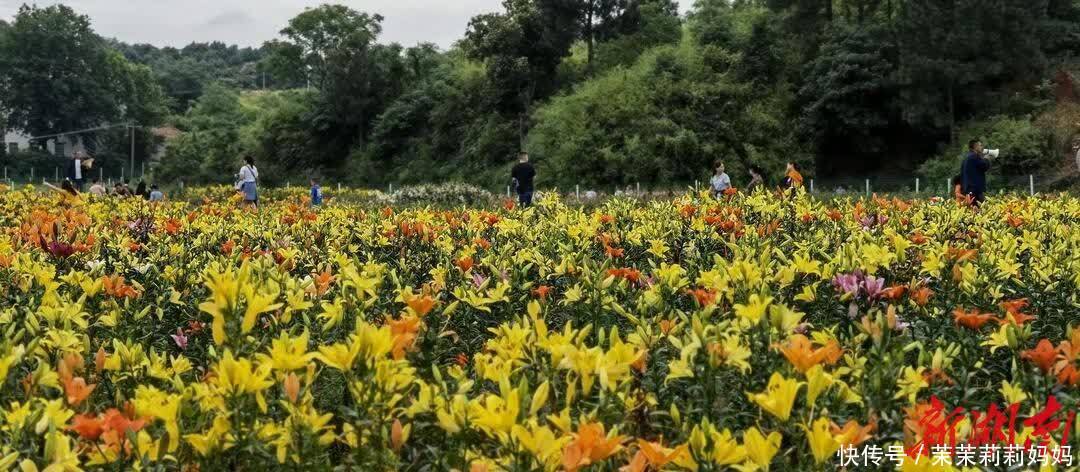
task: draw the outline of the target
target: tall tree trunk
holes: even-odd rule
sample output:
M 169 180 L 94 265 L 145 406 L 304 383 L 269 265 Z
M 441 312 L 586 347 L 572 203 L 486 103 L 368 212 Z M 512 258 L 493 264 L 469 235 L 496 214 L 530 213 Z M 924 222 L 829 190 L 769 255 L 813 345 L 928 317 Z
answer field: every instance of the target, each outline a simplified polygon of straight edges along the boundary
M 593 69 L 594 51 L 594 36 L 593 19 L 597 0 L 590 0 L 587 4 L 587 8 L 585 26 L 585 38 L 587 45 L 587 73 L 591 74 Z
M 954 87 L 951 81 L 947 89 L 947 95 L 949 119 L 949 132 L 951 144 L 955 146 L 957 142 L 956 128 L 955 123 L 955 110 L 954 93 L 953 91 Z
M 833 0 L 825 0 L 825 13 L 826 23 L 830 25 L 833 20 Z

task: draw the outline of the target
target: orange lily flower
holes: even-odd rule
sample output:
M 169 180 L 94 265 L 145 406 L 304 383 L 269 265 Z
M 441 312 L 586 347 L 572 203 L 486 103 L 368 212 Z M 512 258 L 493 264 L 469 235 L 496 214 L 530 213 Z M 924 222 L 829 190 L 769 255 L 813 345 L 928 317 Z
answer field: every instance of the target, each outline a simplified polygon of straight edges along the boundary
M 531 291 L 532 294 L 542 301 L 546 301 L 552 288 L 551 286 L 545 285 L 541 285 Z
M 67 402 L 73 407 L 82 403 L 96 388 L 96 384 L 87 384 L 84 378 L 80 377 L 69 378 L 64 380 L 63 385 Z
M 297 404 L 300 387 L 299 379 L 295 373 L 290 372 L 283 382 L 283 388 L 284 392 L 291 403 Z
M 969 329 L 978 330 L 987 323 L 991 321 L 998 321 L 992 314 L 983 313 L 981 315 L 976 308 L 968 311 L 958 308 L 954 310 L 953 314 L 956 324 L 961 325 Z
M 802 334 L 796 334 L 789 337 L 786 343 L 777 347 L 781 352 L 798 371 L 805 372 L 819 363 L 833 364 L 838 361 L 843 352 L 834 340 L 824 346 L 814 349 L 810 340 Z
M 102 419 L 98 416 L 89 414 L 77 415 L 72 418 L 72 424 L 66 428 L 75 432 L 82 438 L 91 441 L 95 441 L 100 437 L 104 430 Z
M 626 470 L 635 470 L 634 467 L 639 466 L 640 462 L 636 456 L 643 456 L 646 460 L 655 470 L 661 470 L 664 466 L 681 458 L 689 453 L 688 446 L 685 444 L 673 448 L 665 448 L 661 444 L 638 439 L 637 442 L 639 449 L 633 460 Z
M 861 426 L 856 420 L 850 420 L 840 427 L 835 423 L 831 423 L 831 431 L 834 436 L 838 436 L 838 441 L 844 446 L 857 446 L 863 443 L 872 437 L 877 425 L 876 419 L 872 419 L 866 426 Z
M 1057 351 L 1048 339 L 1041 339 L 1034 349 L 1026 350 L 1021 353 L 1021 358 L 1026 359 L 1030 361 L 1041 369 L 1045 373 L 1049 373 L 1053 367 L 1057 356 Z
M 421 296 L 415 296 L 406 301 L 406 303 L 411 310 L 418 316 L 424 316 L 432 310 L 436 302 L 435 299 L 428 295 L 423 295 Z
M 1076 385 L 1080 384 L 1080 371 L 1078 371 L 1072 363 L 1067 363 L 1058 373 L 1056 377 L 1059 384 L 1076 386 Z
M 605 432 L 603 424 L 599 423 L 589 423 L 579 425 L 578 430 L 574 435 L 574 440 L 567 444 L 564 448 L 562 459 L 563 466 L 569 472 L 574 472 L 580 468 L 606 459 L 619 450 L 621 443 L 626 439 L 623 435 L 610 437 Z
M 328 268 L 319 274 L 313 274 L 314 285 L 313 287 L 315 295 L 322 296 L 330 289 L 330 287 L 334 282 L 336 278 L 332 274 Z
M 670 333 L 672 329 L 676 326 L 677 322 L 671 319 L 664 319 L 659 321 L 659 326 L 662 333 L 666 335 Z
M 117 275 L 111 276 L 103 276 L 102 279 L 103 286 L 106 294 L 115 298 L 136 298 L 141 294 L 130 285 L 125 284 L 125 280 L 123 276 Z
M 699 306 L 703 308 L 714 303 L 716 298 L 716 294 L 715 292 L 703 289 L 695 289 L 693 290 L 687 290 L 687 292 L 694 297 Z
M 906 293 L 907 287 L 903 285 L 895 285 L 882 290 L 879 294 L 881 298 L 888 300 L 896 300 L 903 296 Z
M 464 272 L 468 272 L 473 267 L 475 263 L 471 257 L 462 257 L 453 263 Z
M 933 294 L 933 292 L 930 288 L 925 286 L 922 286 L 914 290 L 913 290 L 910 296 L 915 303 L 920 306 L 924 306 L 928 303 L 930 298 Z
M 404 358 L 406 350 L 410 349 L 418 335 L 421 321 L 419 317 L 411 316 L 407 316 L 397 320 L 388 320 L 394 340 L 392 351 L 392 355 L 395 360 L 399 360 Z

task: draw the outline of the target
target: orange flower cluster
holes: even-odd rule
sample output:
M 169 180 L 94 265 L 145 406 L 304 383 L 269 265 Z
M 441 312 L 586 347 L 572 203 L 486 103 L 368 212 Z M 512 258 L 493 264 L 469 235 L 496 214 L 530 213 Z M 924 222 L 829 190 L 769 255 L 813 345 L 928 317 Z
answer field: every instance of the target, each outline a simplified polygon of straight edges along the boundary
M 106 294 L 117 299 L 126 298 L 134 299 L 140 297 L 140 292 L 130 285 L 125 283 L 125 277 L 118 275 L 111 276 L 103 276 L 101 280 Z
M 796 369 L 804 373 L 816 365 L 823 363 L 830 365 L 834 364 L 842 357 L 843 351 L 835 340 L 831 340 L 821 347 L 814 348 L 812 342 L 805 336 L 801 334 L 795 334 L 788 338 L 787 342 L 777 348 Z
M 1059 384 L 1075 386 L 1080 385 L 1080 371 L 1077 367 L 1077 361 L 1080 361 L 1080 328 L 1075 328 L 1070 332 L 1069 339 L 1060 342 L 1056 348 L 1048 339 L 1044 338 L 1039 341 L 1034 349 L 1025 350 L 1021 354 L 1021 358 L 1028 360 L 1038 367 L 1046 374 L 1053 374 Z
M 586 423 L 580 425 L 577 432 L 573 433 L 574 439 L 563 448 L 562 464 L 566 472 L 575 472 L 585 466 L 605 460 L 619 450 L 622 442 L 626 440 L 625 436 L 618 436 L 608 437 L 602 423 Z
M 132 451 L 132 445 L 127 439 L 129 434 L 135 433 L 143 429 L 147 423 L 146 418 L 137 418 L 132 405 L 128 403 L 122 411 L 112 407 L 100 415 L 86 414 L 74 416 L 71 423 L 67 429 L 76 433 L 84 440 L 95 443 L 100 439 L 101 443 L 94 446 L 106 452 L 118 455 L 123 451 L 123 455 L 130 455 Z
M 976 309 L 966 310 L 962 308 L 958 308 L 953 311 L 953 316 L 956 324 L 974 330 L 979 330 L 987 323 L 992 321 L 1002 325 L 1006 323 L 1018 326 L 1023 326 L 1026 322 L 1036 318 L 1032 315 L 1021 312 L 1028 304 L 1026 298 L 1002 302 L 1001 306 L 1006 312 L 1005 316 L 1001 317 L 997 317 L 993 314 L 989 313 L 981 313 Z
M 607 271 L 607 275 L 617 278 L 622 278 L 633 284 L 640 284 L 642 279 L 642 274 L 640 270 L 631 268 L 614 268 Z

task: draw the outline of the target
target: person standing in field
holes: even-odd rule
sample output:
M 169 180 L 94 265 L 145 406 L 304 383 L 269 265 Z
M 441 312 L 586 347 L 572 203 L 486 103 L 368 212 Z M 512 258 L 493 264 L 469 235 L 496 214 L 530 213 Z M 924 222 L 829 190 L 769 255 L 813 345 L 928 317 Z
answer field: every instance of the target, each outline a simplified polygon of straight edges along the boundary
M 990 169 L 991 164 L 987 156 L 984 155 L 982 143 L 978 140 L 971 140 L 968 145 L 969 151 L 963 162 L 961 167 L 962 189 L 963 194 L 971 197 L 973 204 L 977 206 L 985 201 L 986 183 L 986 172 Z
M 512 182 L 519 197 L 519 204 L 523 207 L 531 206 L 533 193 L 533 182 L 536 172 L 533 166 L 529 161 L 529 156 L 527 152 L 523 151 L 519 153 L 519 162 L 512 168 L 511 172 Z
M 149 201 L 164 201 L 164 194 L 159 189 L 158 184 L 152 184 L 150 192 L 148 197 Z
M 83 183 L 83 158 L 80 150 L 73 155 L 69 165 L 68 174 L 68 180 L 70 180 L 74 188 L 81 191 Z
M 323 194 L 318 179 L 314 178 L 310 178 L 310 202 L 313 207 L 321 206 L 323 201 Z
M 714 198 L 719 198 L 727 189 L 731 187 L 731 182 L 730 178 L 725 171 L 725 166 L 723 162 L 717 162 L 715 166 L 714 174 L 710 180 L 710 189 L 711 193 Z
M 751 179 L 747 186 L 747 193 L 753 193 L 757 189 L 764 186 L 763 171 L 759 167 L 755 166 L 750 166 L 749 172 Z
M 237 176 L 238 180 L 238 188 L 243 195 L 244 201 L 250 204 L 258 210 L 258 198 L 256 185 L 258 176 L 258 172 L 254 162 L 254 158 L 250 156 L 244 158 L 245 164 L 240 170 Z
M 786 189 L 794 189 L 803 186 L 803 176 L 801 175 L 799 165 L 794 162 L 788 162 L 786 167 L 785 176 L 783 180 L 783 187 Z

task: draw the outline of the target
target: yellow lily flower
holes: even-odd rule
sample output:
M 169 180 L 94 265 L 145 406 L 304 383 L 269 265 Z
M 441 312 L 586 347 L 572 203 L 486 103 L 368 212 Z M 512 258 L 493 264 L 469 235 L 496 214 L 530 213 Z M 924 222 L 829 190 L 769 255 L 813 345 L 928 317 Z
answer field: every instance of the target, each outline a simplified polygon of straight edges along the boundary
M 765 391 L 758 393 L 747 393 L 750 400 L 758 404 L 761 409 L 775 416 L 782 421 L 788 421 L 791 410 L 799 389 L 804 384 L 793 379 L 787 379 L 777 372 L 773 372 Z

